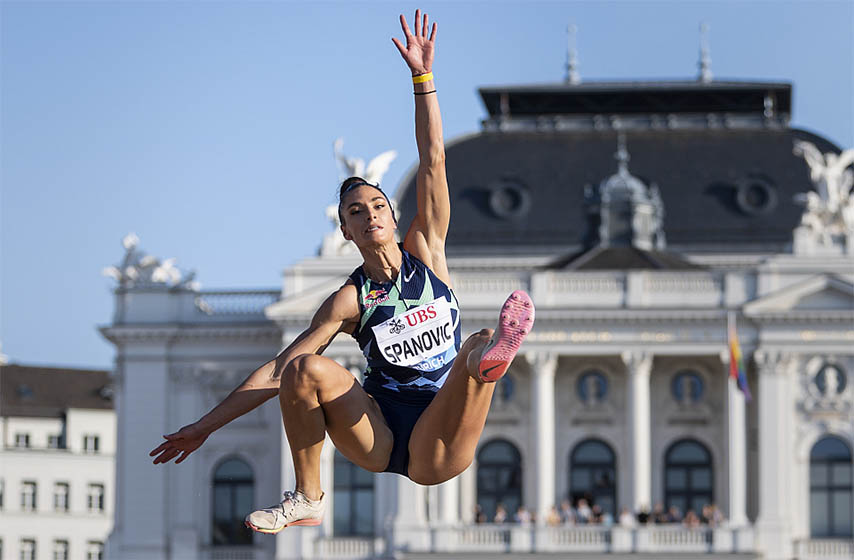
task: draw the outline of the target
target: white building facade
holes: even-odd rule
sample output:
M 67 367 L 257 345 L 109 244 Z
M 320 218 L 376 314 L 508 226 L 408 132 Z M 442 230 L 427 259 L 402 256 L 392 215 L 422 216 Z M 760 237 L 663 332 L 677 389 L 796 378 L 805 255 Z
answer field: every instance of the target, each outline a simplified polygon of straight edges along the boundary
M 286 269 L 282 291 L 201 292 L 168 265 L 141 253 L 129 237 L 125 259 L 113 272 L 118 282 L 114 320 L 101 331 L 117 348 L 115 380 L 118 421 L 115 526 L 108 543 L 109 559 L 361 558 L 556 553 L 680 553 L 680 557 L 849 558 L 854 554 L 852 487 L 854 463 L 854 219 L 849 152 L 841 153 L 820 138 L 787 128 L 791 87 L 779 84 L 632 84 L 632 88 L 563 84 L 554 87 L 482 89 L 489 116 L 480 135 L 448 144 L 448 165 L 455 216 L 449 239 L 449 263 L 466 334 L 493 325 L 501 301 L 514 289 L 528 290 L 537 306 L 537 323 L 495 396 L 474 464 L 458 478 L 436 487 L 421 487 L 397 475 L 368 473 L 350 465 L 328 441 L 323 453 L 323 483 L 332 500 L 321 527 L 288 529 L 274 537 L 246 533 L 240 526 L 246 512 L 275 502 L 295 481 L 277 402 L 268 403 L 217 432 L 182 465 L 153 466 L 146 455 L 162 436 L 200 418 L 247 375 L 299 335 L 325 297 L 361 262 L 332 232 L 317 255 Z M 552 506 L 583 499 L 600 507 L 616 521 L 621 511 L 644 512 L 659 503 L 685 511 L 714 503 L 727 520 L 697 529 L 678 524 L 545 524 Z M 729 377 L 728 317 L 734 317 L 753 400 L 749 402 Z M 535 523 L 475 523 L 476 506 L 492 518 L 499 503 L 511 512 L 521 505 L 536 513 Z M 364 362 L 354 341 L 341 335 L 324 352 L 358 374 Z M 414 189 L 411 175 L 398 190 L 403 228 L 412 215 Z M 792 193 L 808 192 L 805 209 L 792 202 Z
M 113 526 L 115 431 L 115 415 L 112 405 L 109 374 L 105 371 L 88 371 L 6 365 L 0 367 L 0 522 L 0 559 L 31 560 L 102 560 L 107 537 Z

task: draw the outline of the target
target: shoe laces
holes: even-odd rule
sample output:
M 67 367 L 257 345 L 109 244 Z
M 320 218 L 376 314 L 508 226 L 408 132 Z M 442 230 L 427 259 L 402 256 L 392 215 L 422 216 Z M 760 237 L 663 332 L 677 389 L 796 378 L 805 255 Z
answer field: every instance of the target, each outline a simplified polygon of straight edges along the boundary
M 301 494 L 295 491 L 283 491 L 284 500 L 277 505 L 281 511 L 281 514 L 285 517 L 296 509 L 297 502 L 300 498 L 304 499 Z

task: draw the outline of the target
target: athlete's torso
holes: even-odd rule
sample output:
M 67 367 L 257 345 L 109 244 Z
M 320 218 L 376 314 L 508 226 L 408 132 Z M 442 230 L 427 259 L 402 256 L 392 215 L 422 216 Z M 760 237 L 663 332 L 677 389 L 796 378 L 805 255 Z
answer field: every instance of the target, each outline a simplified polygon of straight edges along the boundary
M 406 396 L 428 396 L 436 393 L 443 384 L 460 347 L 461 333 L 458 302 L 449 287 L 422 262 L 401 247 L 403 257 L 400 271 L 395 281 L 383 283 L 369 279 L 360 265 L 350 276 L 357 290 L 360 313 L 360 320 L 353 333 L 367 360 L 368 364 L 364 386 L 368 393 L 377 390 L 388 391 Z

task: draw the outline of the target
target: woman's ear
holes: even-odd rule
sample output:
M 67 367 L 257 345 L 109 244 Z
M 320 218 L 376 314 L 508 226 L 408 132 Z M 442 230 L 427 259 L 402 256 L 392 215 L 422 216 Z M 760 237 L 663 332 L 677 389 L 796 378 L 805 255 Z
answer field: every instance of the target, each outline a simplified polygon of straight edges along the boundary
M 340 229 L 345 240 L 352 241 L 352 237 L 349 233 L 345 226 L 341 223 L 340 228 Z

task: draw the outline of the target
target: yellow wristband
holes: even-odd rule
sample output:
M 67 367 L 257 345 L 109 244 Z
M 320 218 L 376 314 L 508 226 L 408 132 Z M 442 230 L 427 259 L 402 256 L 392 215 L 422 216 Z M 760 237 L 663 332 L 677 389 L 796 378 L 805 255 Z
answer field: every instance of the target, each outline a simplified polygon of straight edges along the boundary
M 433 80 L 433 72 L 429 72 L 421 75 L 414 76 L 412 77 L 413 84 L 417 84 L 427 82 Z

